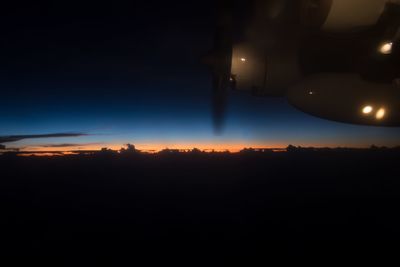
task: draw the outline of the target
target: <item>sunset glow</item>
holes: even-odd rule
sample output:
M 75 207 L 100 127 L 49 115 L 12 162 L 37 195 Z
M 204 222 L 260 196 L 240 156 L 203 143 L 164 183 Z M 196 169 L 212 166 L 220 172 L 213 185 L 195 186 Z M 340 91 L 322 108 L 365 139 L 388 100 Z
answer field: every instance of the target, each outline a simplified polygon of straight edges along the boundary
M 282 144 L 278 144 L 268 145 L 260 143 L 255 143 L 249 144 L 239 143 L 224 143 L 220 144 L 206 143 L 201 143 L 163 144 L 158 143 L 148 144 L 135 144 L 136 149 L 140 150 L 144 152 L 158 152 L 164 149 L 189 150 L 196 148 L 208 152 L 212 151 L 221 152 L 226 151 L 233 152 L 237 152 L 247 147 L 258 148 L 284 148 L 288 145 Z M 120 143 L 116 144 L 100 144 L 88 145 L 65 147 L 64 148 L 54 147 L 28 146 L 21 149 L 22 152 L 26 151 L 33 152 L 59 152 L 82 151 L 98 151 L 105 148 L 117 151 L 126 146 L 126 143 Z
M 275 152 L 279 152 L 286 151 L 286 149 L 289 144 L 283 143 L 272 143 L 268 144 L 264 143 L 244 143 L 240 142 L 222 143 L 211 143 L 200 142 L 196 143 L 186 143 L 176 144 L 170 143 L 166 144 L 158 143 L 141 143 L 135 144 L 135 148 L 140 151 L 146 153 L 156 153 L 165 149 L 169 149 L 183 151 L 189 151 L 195 148 L 205 152 L 223 152 L 227 151 L 231 153 L 237 153 L 245 148 L 262 149 L 271 149 Z M 101 144 L 91 144 L 75 146 L 63 147 L 33 146 L 27 146 L 21 149 L 20 150 L 21 156 L 52 156 L 73 155 L 79 152 L 90 152 L 99 151 L 105 148 L 114 151 L 118 151 L 122 148 L 126 148 L 126 143 L 105 143 Z M 333 148 L 339 147 L 334 143 L 328 144 L 321 144 L 315 143 L 311 144 L 303 143 L 294 143 L 295 146 L 308 147 L 322 148 L 326 147 Z M 344 145 L 341 147 L 366 148 L 370 147 L 370 145 L 350 145 Z

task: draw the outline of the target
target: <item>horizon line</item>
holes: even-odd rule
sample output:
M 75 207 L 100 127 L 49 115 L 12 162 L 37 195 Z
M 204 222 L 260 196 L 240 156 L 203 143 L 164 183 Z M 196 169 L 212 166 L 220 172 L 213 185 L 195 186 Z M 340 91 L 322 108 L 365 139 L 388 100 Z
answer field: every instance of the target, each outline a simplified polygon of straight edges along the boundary
M 168 151 L 182 153 L 189 153 L 197 150 L 202 153 L 228 153 L 235 154 L 243 152 L 251 152 L 252 149 L 255 152 L 273 152 L 277 153 L 288 152 L 288 148 L 292 146 L 293 148 L 298 149 L 314 149 L 318 150 L 329 149 L 333 150 L 338 149 L 365 150 L 374 148 L 383 149 L 393 149 L 400 148 L 400 145 L 394 146 L 378 146 L 373 144 L 369 146 L 364 146 L 360 147 L 354 146 L 353 147 L 349 146 L 298 146 L 290 144 L 284 147 L 243 147 L 242 149 L 233 151 L 228 149 L 199 149 L 195 147 L 189 148 L 170 148 L 166 147 L 162 149 L 158 150 L 150 149 L 137 149 L 133 150 L 137 153 L 154 154 L 160 153 L 164 151 Z M 128 151 L 125 146 L 118 149 L 114 149 L 106 147 L 98 149 L 82 149 L 60 150 L 22 150 L 14 149 L 10 148 L 3 151 L 0 151 L 0 155 L 7 153 L 13 153 L 22 155 L 26 154 L 27 155 L 74 155 L 82 153 L 98 153 L 104 151 L 109 151 L 119 153 L 123 151 Z

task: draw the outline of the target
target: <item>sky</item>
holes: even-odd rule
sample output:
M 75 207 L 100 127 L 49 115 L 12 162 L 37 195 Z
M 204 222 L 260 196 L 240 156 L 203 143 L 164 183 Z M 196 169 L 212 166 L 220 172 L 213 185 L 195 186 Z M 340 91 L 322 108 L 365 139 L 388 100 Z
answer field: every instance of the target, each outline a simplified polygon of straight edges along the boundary
M 237 151 L 244 147 L 285 147 L 289 144 L 305 146 L 338 146 L 367 147 L 371 145 L 394 146 L 400 145 L 400 129 L 360 126 L 328 121 L 305 114 L 290 106 L 284 98 L 260 98 L 244 92 L 230 92 L 225 130 L 217 136 L 213 130 L 211 116 L 211 75 L 200 59 L 212 48 L 214 15 L 213 0 L 183 3 L 176 1 L 148 1 L 143 3 L 134 2 L 122 5 L 111 2 L 103 5 L 86 3 L 77 5 L 70 1 L 38 5 L 34 3 L 25 5 L 7 4 L 0 19 L 2 34 L 0 38 L 0 136 L 21 135 L 38 135 L 60 133 L 82 133 L 78 136 L 30 138 L 4 144 L 8 147 L 26 150 L 63 150 L 112 148 L 117 149 L 128 143 L 135 144 L 137 148 L 145 150 L 159 150 L 165 148 L 193 148 Z

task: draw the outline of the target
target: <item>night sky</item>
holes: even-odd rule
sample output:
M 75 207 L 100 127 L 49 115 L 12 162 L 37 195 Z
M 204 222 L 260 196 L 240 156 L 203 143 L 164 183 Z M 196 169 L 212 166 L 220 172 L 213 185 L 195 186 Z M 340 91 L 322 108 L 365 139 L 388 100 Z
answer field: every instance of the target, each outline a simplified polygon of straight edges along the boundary
M 400 129 L 359 126 L 327 121 L 303 113 L 290 106 L 284 98 L 258 98 L 242 92 L 231 92 L 225 131 L 220 135 L 215 135 L 211 118 L 211 77 L 206 67 L 201 64 L 200 59 L 212 47 L 214 27 L 214 1 L 150 1 L 120 5 L 112 1 L 106 4 L 74 4 L 70 1 L 41 5 L 33 2 L 27 5 L 4 5 L 1 12 L 0 59 L 0 86 L 1 90 L 0 121 L 0 136 L 63 133 L 83 133 L 79 136 L 24 139 L 4 145 L 30 150 L 98 149 L 102 147 L 118 148 L 127 143 L 133 143 L 140 149 L 184 148 L 223 149 L 237 150 L 244 147 L 285 147 L 289 144 L 307 146 L 338 146 L 367 147 L 373 144 L 391 146 L 400 145 Z

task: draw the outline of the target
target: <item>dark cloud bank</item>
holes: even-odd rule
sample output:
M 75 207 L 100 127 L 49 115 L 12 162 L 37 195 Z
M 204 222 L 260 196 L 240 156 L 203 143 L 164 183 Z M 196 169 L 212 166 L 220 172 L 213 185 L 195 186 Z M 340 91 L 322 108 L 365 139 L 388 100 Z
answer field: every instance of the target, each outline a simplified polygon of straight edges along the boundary
M 56 133 L 52 134 L 48 134 L 30 135 L 20 135 L 4 136 L 0 136 L 0 144 L 6 143 L 19 141 L 25 139 L 29 139 L 48 138 L 53 138 L 72 137 L 76 137 L 85 136 L 88 134 L 82 133 Z M 0 146 L 0 147 L 4 147 L 5 146 Z

